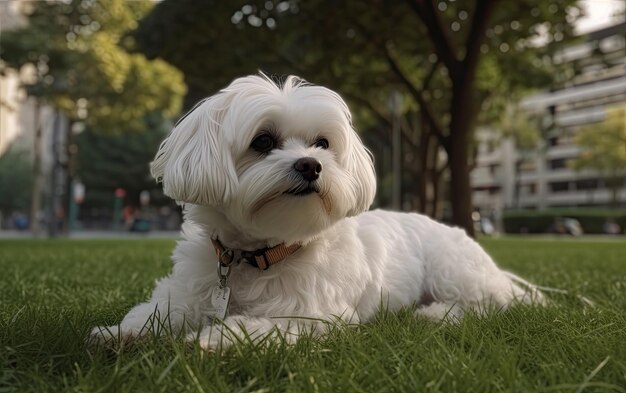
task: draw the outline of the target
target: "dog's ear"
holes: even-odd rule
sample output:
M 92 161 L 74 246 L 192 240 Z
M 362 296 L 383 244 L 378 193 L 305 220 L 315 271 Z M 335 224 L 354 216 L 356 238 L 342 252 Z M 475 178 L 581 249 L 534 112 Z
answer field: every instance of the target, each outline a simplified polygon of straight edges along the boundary
M 162 142 L 151 166 L 151 172 L 157 181 L 162 182 L 164 193 L 177 201 L 195 204 L 208 205 L 219 205 L 227 202 L 234 192 L 237 185 L 237 178 L 231 155 L 230 148 L 224 141 L 223 131 L 221 127 L 223 116 L 229 105 L 224 91 L 201 102 L 178 122 L 168 137 Z
M 352 176 L 353 182 L 352 186 L 356 197 L 354 207 L 348 211 L 347 216 L 353 216 L 368 210 L 374 199 L 376 191 L 376 180 L 373 157 L 369 150 L 364 146 L 356 131 L 352 130 L 348 148 L 349 153 L 346 166 L 348 171 Z

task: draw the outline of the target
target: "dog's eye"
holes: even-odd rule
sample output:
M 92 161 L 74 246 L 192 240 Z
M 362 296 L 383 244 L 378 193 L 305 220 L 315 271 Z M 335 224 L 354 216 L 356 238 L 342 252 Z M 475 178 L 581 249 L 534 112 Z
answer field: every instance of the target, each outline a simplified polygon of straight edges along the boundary
M 275 141 L 270 134 L 263 134 L 256 137 L 251 143 L 250 147 L 256 151 L 262 153 L 266 153 L 272 150 L 275 146 Z
M 325 138 L 321 138 L 314 144 L 315 146 L 323 149 L 328 149 L 329 145 L 329 143 L 327 139 Z

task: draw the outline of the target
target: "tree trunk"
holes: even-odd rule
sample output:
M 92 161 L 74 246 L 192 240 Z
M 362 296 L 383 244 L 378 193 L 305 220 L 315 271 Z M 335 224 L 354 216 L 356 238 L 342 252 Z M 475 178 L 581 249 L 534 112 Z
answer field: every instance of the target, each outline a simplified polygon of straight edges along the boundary
M 440 181 L 441 173 L 444 172 L 435 171 L 432 181 L 433 186 L 432 190 L 430 211 L 429 216 L 434 218 L 438 217 L 439 212 L 440 198 L 439 200 Z
M 58 110 L 55 109 L 52 132 L 52 141 L 51 145 L 53 162 L 50 174 L 50 188 L 47 211 L 48 211 L 47 223 L 48 227 L 48 235 L 51 239 L 57 237 L 58 233 L 59 206 L 58 185 L 60 165 L 59 158 L 59 136 L 61 132 L 61 115 Z
M 460 131 L 454 134 L 454 138 L 451 139 L 449 160 L 450 166 L 450 200 L 452 207 L 452 224 L 464 228 L 468 235 L 475 237 L 475 233 L 471 216 L 472 210 L 472 199 L 469 174 L 467 141 L 469 135 L 468 130 L 458 127 Z
M 416 149 L 417 157 L 419 164 L 419 171 L 421 174 L 417 180 L 417 184 L 419 203 L 418 211 L 428 215 L 428 185 L 431 180 L 429 170 L 429 148 L 431 133 L 422 113 L 420 116 L 420 139 L 418 148 Z
M 31 207 L 30 211 L 31 231 L 32 235 L 36 237 L 38 236 L 40 231 L 39 222 L 39 215 L 41 208 L 41 191 L 43 178 L 42 177 L 41 164 L 42 142 L 41 106 L 41 105 L 38 99 L 35 104 L 35 130 L 33 150 L 33 176 L 31 192 Z
M 73 183 L 75 172 L 75 154 L 77 150 L 77 146 L 75 145 L 73 128 L 75 123 L 73 119 L 68 119 L 65 130 L 64 146 L 65 152 L 64 172 L 65 178 L 65 194 L 63 200 L 63 209 L 64 213 L 63 228 L 63 233 L 65 236 L 69 236 L 71 228 L 70 217 L 71 206 L 73 202 Z
M 457 80 L 453 88 L 453 93 L 451 105 L 451 112 L 450 135 L 448 150 L 448 158 L 450 166 L 450 200 L 452 207 L 452 223 L 464 229 L 470 237 L 475 237 L 474 227 L 471 216 L 472 212 L 472 192 L 470 182 L 469 159 L 469 141 L 472 134 L 476 113 L 473 103 L 472 96 L 473 82 L 476 76 L 467 69 L 464 77 Z
M 419 200 L 419 211 L 433 218 L 437 217 L 438 211 L 439 195 L 440 177 L 442 170 L 438 168 L 439 164 L 439 150 L 441 146 L 439 140 L 435 137 L 427 118 L 421 112 L 420 121 L 420 136 L 419 145 L 417 149 L 420 177 L 417 185 Z
M 438 168 L 439 164 L 439 152 L 440 146 L 437 140 L 433 138 L 430 143 L 428 152 L 429 158 L 429 163 L 428 165 L 430 173 L 429 178 L 429 185 L 430 187 L 427 191 L 427 213 L 430 217 L 437 218 L 439 211 L 438 207 L 439 205 L 439 192 L 441 175 L 445 169 Z
M 471 217 L 472 209 L 468 159 L 469 160 L 468 145 L 476 117 L 475 102 L 472 96 L 478 63 L 481 55 L 480 47 L 484 39 L 487 23 L 496 6 L 497 0 L 483 0 L 476 2 L 470 28 L 465 45 L 465 54 L 462 60 L 458 59 L 458 52 L 442 26 L 434 3 L 427 0 L 417 0 L 410 3 L 424 24 L 438 57 L 447 69 L 452 83 L 452 98 L 450 108 L 451 121 L 449 127 L 449 133 L 444 146 L 448 154 L 448 160 L 450 167 L 450 200 L 452 207 L 452 222 L 466 230 L 470 236 L 475 236 Z

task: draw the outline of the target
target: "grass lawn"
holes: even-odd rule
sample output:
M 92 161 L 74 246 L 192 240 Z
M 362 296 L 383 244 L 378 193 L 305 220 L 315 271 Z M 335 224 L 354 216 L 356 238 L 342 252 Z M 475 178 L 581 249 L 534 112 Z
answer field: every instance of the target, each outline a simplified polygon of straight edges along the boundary
M 597 303 L 595 308 L 584 307 L 575 296 L 552 294 L 553 304 L 545 309 L 520 307 L 481 319 L 470 315 L 458 325 L 438 324 L 413 318 L 409 312 L 381 313 L 375 321 L 359 327 L 336 329 L 323 339 L 303 338 L 293 347 L 277 343 L 263 350 L 251 344 L 239 345 L 219 355 L 185 347 L 181 340 L 169 337 L 148 340 L 124 351 L 94 350 L 83 343 L 91 326 L 118 323 L 129 308 L 149 295 L 155 279 L 170 271 L 169 255 L 175 242 L 168 240 L 0 241 L 0 391 L 166 392 L 189 391 L 208 392 L 225 391 L 358 392 L 399 391 L 487 392 L 498 391 L 626 392 L 626 242 L 594 240 L 489 239 L 481 241 L 499 264 L 539 284 L 567 289 L 575 294 L 583 294 Z

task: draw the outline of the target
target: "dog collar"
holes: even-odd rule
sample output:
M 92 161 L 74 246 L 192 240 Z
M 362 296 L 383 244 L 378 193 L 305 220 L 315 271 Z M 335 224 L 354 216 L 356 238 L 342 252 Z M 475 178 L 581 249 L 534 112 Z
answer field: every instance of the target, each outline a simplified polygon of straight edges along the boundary
M 225 247 L 222 244 L 216 237 L 211 239 L 221 266 L 229 266 L 235 261 L 243 261 L 262 270 L 266 270 L 271 266 L 283 260 L 294 253 L 301 248 L 301 244 L 294 244 L 287 246 L 283 243 L 273 247 L 268 247 L 252 251 L 241 250 L 237 250 Z M 234 258 L 237 253 L 238 258 Z

